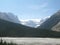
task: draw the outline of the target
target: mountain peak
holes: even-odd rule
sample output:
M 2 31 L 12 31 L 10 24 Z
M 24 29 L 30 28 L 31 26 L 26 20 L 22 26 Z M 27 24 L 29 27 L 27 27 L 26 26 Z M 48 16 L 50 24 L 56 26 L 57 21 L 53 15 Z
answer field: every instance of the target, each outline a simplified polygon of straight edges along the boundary
M 52 16 L 60 16 L 60 10 L 59 10 Z
M 1 19 L 12 22 L 16 23 L 20 23 L 17 16 L 12 13 L 10 13 L 0 12 L 0 19 Z

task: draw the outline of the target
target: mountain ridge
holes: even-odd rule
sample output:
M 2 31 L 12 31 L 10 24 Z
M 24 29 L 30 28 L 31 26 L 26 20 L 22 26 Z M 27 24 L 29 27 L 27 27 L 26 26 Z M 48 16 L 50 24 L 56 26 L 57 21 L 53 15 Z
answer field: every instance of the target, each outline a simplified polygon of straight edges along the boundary
M 6 20 L 0 19 L 0 37 L 49 37 L 60 38 L 60 32 L 52 30 L 51 29 L 52 26 L 56 24 L 60 21 L 60 17 L 59 16 L 55 17 L 57 16 L 51 16 L 50 18 L 46 20 L 44 25 L 43 24 L 44 27 L 45 28 L 38 27 L 40 28 L 34 28 L 30 27 L 20 24 L 12 22 Z M 58 15 L 60 15 L 59 13 Z M 43 21 L 42 25 L 43 23 L 44 23 Z M 50 24 L 50 28 L 49 26 Z M 46 25 L 46 23 L 47 23 L 47 24 Z M 52 25 L 52 23 L 53 23 L 53 24 Z M 47 28 L 48 28 L 48 29 L 47 30 Z

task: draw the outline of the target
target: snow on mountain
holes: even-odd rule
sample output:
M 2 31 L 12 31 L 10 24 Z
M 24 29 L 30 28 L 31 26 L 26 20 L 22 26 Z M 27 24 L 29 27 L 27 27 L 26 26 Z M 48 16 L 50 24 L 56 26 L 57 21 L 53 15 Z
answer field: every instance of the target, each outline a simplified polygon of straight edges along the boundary
M 0 19 L 1 19 L 12 22 L 16 23 L 20 23 L 20 20 L 19 22 L 18 17 L 11 13 L 0 12 Z
M 28 19 L 26 20 L 20 20 L 21 24 L 31 27 L 37 28 L 39 26 L 41 26 L 39 25 L 45 21 L 45 19 Z
M 38 19 L 29 19 L 25 20 L 20 20 L 21 24 L 31 27 L 35 27 L 39 24 L 40 20 Z

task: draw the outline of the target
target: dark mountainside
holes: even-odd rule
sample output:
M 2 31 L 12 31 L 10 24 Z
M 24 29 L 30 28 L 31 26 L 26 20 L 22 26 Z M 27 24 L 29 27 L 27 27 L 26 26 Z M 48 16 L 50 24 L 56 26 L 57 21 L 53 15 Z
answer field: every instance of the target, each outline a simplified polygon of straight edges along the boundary
M 0 37 L 59 37 L 60 36 L 60 32 L 55 32 L 51 30 L 40 29 L 36 28 L 32 28 L 19 24 L 10 22 L 0 19 Z
M 60 22 L 60 10 L 53 15 L 47 20 L 41 24 L 38 28 L 47 29 L 49 30 L 50 29 L 54 26 L 59 22 Z

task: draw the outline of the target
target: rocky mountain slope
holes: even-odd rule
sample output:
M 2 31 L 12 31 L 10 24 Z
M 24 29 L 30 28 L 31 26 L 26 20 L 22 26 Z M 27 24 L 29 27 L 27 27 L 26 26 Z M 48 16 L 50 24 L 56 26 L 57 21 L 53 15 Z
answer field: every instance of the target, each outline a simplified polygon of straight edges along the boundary
M 56 31 L 60 30 L 60 11 L 59 11 L 54 14 L 47 20 L 38 27 L 39 28 L 46 29 L 50 30 L 48 29 L 52 30 L 51 29 Z

